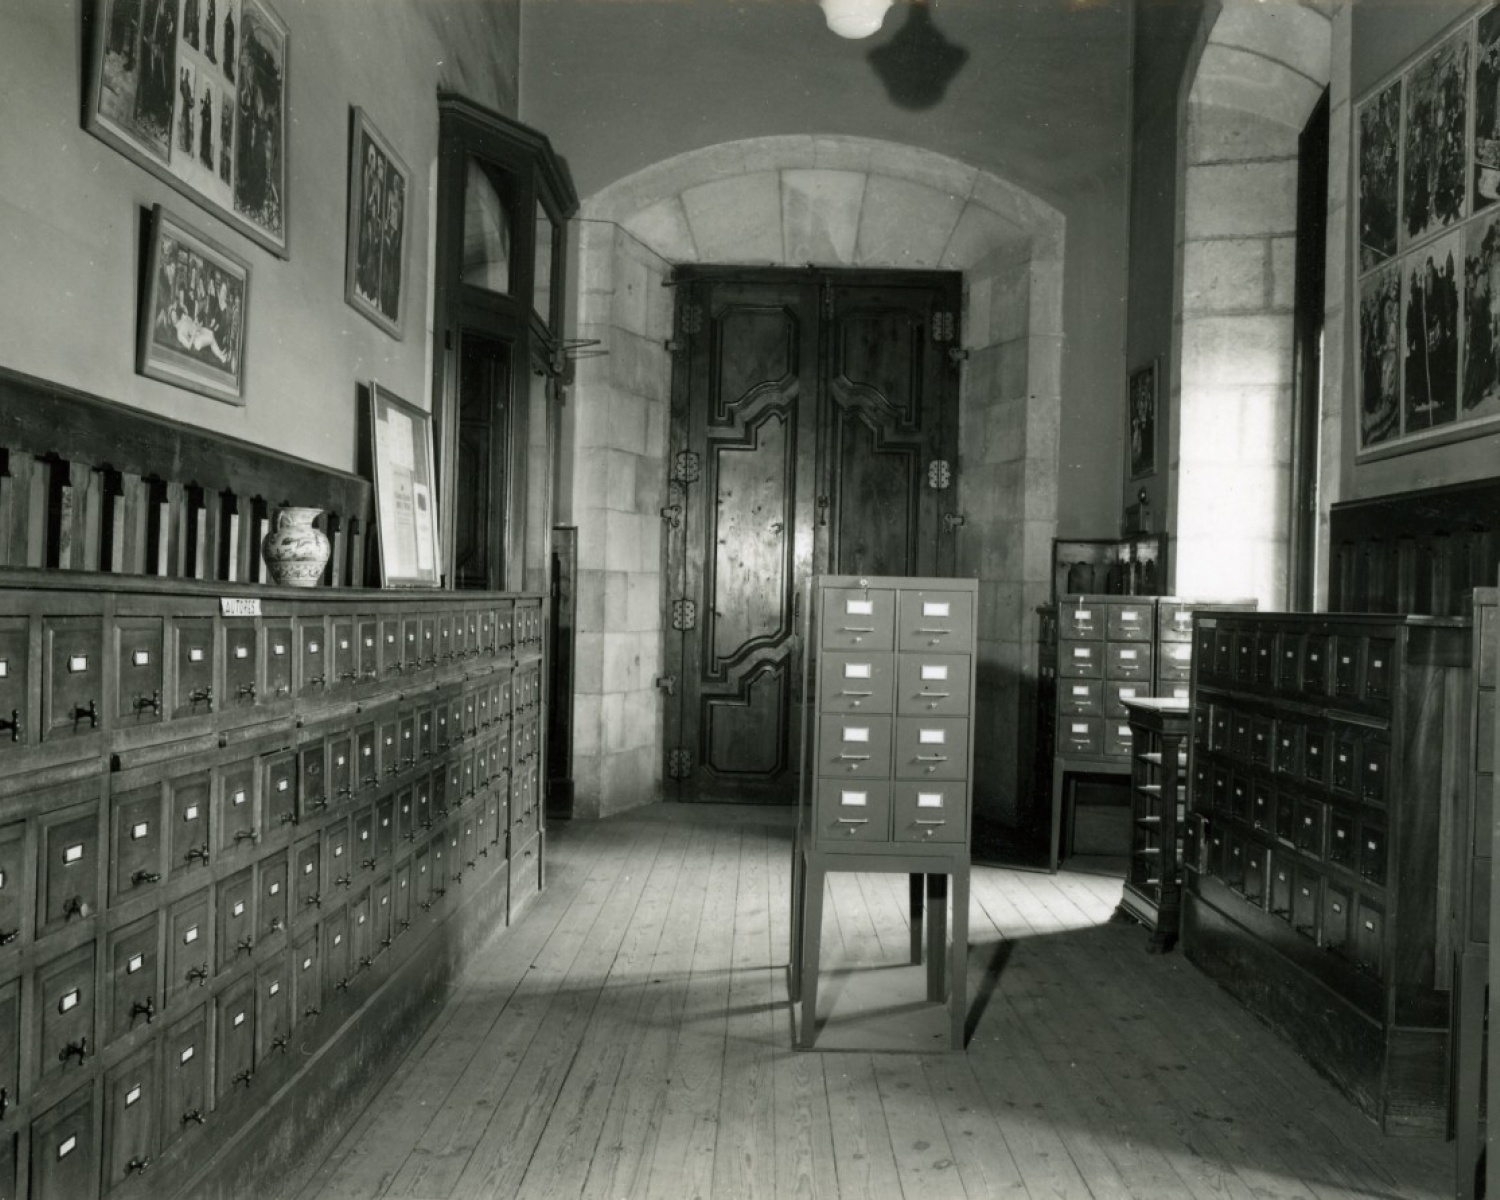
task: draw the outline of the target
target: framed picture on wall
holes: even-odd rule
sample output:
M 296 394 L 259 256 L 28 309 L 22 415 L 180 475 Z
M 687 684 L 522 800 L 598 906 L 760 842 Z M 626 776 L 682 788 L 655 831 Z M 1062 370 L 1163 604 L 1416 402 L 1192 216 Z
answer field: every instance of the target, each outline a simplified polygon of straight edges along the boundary
M 1130 374 L 1128 382 L 1127 409 L 1129 476 L 1131 480 L 1143 479 L 1155 474 L 1157 462 L 1158 398 L 1158 360 L 1154 360 Z
M 287 27 L 263 0 L 98 0 L 85 117 L 88 131 L 273 253 L 287 258 L 287 61 L 290 41 Z
M 401 312 L 407 201 L 410 193 L 410 172 L 388 142 L 380 135 L 361 108 L 351 109 L 345 297 L 347 302 L 397 339 L 402 337 Z
M 430 416 L 375 382 L 369 387 L 371 452 L 382 587 L 438 587 L 441 580 Z
M 247 263 L 157 205 L 152 213 L 143 304 L 139 315 L 137 368 L 140 374 L 234 404 L 244 404 L 246 332 L 249 302 L 250 269 Z

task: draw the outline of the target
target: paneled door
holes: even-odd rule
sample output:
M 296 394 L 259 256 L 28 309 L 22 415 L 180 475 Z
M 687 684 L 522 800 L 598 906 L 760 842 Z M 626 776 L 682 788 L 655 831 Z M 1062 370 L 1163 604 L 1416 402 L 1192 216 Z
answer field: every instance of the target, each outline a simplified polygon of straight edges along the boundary
M 958 424 L 958 366 L 953 355 L 960 292 L 957 274 L 798 270 L 694 269 L 678 277 L 668 503 L 664 513 L 667 652 L 666 777 L 672 794 L 683 800 L 793 803 L 799 766 L 802 687 L 799 621 L 802 589 L 812 574 L 939 575 L 952 573 Z

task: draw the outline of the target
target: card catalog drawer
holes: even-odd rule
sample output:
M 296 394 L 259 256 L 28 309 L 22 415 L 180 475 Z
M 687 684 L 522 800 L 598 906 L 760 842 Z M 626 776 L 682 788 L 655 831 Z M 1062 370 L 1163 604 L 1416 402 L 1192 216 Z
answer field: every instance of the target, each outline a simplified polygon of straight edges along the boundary
M 894 785 L 893 822 L 894 840 L 898 842 L 920 842 L 961 843 L 967 841 L 967 785 L 961 782 L 949 783 L 937 782 L 925 783 L 899 782 Z
M 1057 668 L 1059 677 L 1063 679 L 1076 678 L 1102 679 L 1104 675 L 1104 644 L 1097 642 L 1063 642 L 1059 647 Z
M 893 690 L 893 655 L 889 652 L 864 653 L 845 651 L 826 652 L 820 661 L 818 704 L 820 711 L 834 713 L 872 712 L 889 714 L 892 710 Z
M 1109 679 L 1126 680 L 1138 680 L 1149 685 L 1152 678 L 1153 652 L 1149 643 L 1110 643 L 1106 645 L 1105 677 Z
M 973 650 L 974 595 L 971 591 L 922 590 L 900 591 L 899 602 L 897 648 L 903 651 L 936 651 L 952 653 L 967 653 Z
M 897 668 L 897 713 L 909 714 L 968 716 L 969 712 L 972 660 L 969 655 L 947 655 L 914 653 L 901 656 Z
M 1150 641 L 1153 633 L 1153 608 L 1149 600 L 1125 603 L 1110 601 L 1106 611 L 1106 638 L 1111 641 Z
M 825 649 L 888 650 L 894 646 L 895 614 L 895 593 L 889 590 L 841 589 L 825 589 L 822 595 L 821 629 L 820 642 Z
M 1059 607 L 1058 618 L 1058 633 L 1061 640 L 1102 640 L 1106 621 L 1107 605 L 1102 602 L 1065 599 Z
M 842 841 L 849 840 L 885 842 L 889 840 L 890 810 L 890 784 L 885 780 L 845 781 L 824 778 L 817 782 L 817 821 L 821 835 Z
M 1063 716 L 1097 716 L 1103 713 L 1103 684 L 1097 680 L 1066 679 L 1057 685 L 1058 709 Z
M 820 775 L 851 776 L 885 778 L 890 772 L 891 717 L 884 715 L 853 716 L 823 715 L 819 717 L 819 737 L 820 759 L 817 770 Z
M 895 775 L 899 778 L 961 780 L 967 776 L 969 761 L 969 721 L 963 718 L 898 717 L 896 721 Z
M 1067 717 L 1059 723 L 1058 742 L 1063 753 L 1071 755 L 1098 756 L 1103 753 L 1105 720 L 1101 717 L 1076 717 Z

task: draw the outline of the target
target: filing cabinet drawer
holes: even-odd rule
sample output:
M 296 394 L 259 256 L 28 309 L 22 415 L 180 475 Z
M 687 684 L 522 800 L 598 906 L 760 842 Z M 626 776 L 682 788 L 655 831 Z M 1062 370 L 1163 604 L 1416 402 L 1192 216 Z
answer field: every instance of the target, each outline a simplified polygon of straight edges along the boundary
M 1101 642 L 1064 642 L 1059 646 L 1057 672 L 1061 679 L 1083 678 L 1102 679 L 1105 673 L 1105 648 Z
M 97 913 L 99 904 L 99 822 L 97 801 L 45 815 L 38 819 L 38 901 L 36 917 L 36 936 L 42 937 L 65 927 L 70 921 L 85 919 Z
M 316 696 L 326 690 L 330 683 L 331 664 L 325 624 L 322 619 L 301 618 L 298 623 L 298 641 L 301 677 L 301 694 L 305 696 Z
M 35 740 L 37 722 L 35 712 L 31 710 L 28 683 L 30 674 L 29 663 L 29 619 L 23 616 L 0 617 L 0 723 L 0 754 L 21 748 Z
M 1105 678 L 1113 680 L 1133 680 L 1149 686 L 1152 677 L 1153 651 L 1149 643 L 1106 643 Z
M 973 594 L 965 591 L 948 591 L 936 589 L 903 590 L 899 594 L 899 603 L 897 648 L 903 651 L 929 651 L 953 653 L 970 653 L 973 649 Z
M 1303 773 L 1308 781 L 1319 785 L 1326 781 L 1327 769 L 1327 748 L 1328 734 L 1324 728 L 1308 727 L 1304 732 Z
M 1102 681 L 1073 679 L 1059 682 L 1057 690 L 1059 712 L 1064 718 L 1072 716 L 1100 716 L 1104 709 Z
M 1295 844 L 1298 831 L 1298 811 L 1300 799 L 1294 792 L 1284 788 L 1278 791 L 1274 816 L 1274 832 L 1277 839 L 1289 845 Z
M 1131 754 L 1133 739 L 1128 721 L 1115 718 L 1106 717 L 1104 723 L 1105 755 L 1126 758 Z
M 294 1027 L 315 1019 L 321 1015 L 323 997 L 321 964 L 319 957 L 319 929 L 314 927 L 298 938 L 293 947 L 292 962 L 292 976 L 294 991 L 292 1002 L 292 1023 Z
M 1359 854 L 1358 845 L 1357 819 L 1352 815 L 1336 807 L 1330 809 L 1328 817 L 1327 862 L 1351 871 L 1357 870 Z
M 322 880 L 321 866 L 322 858 L 322 843 L 319 837 L 315 836 L 300 843 L 294 850 L 292 893 L 293 918 L 302 913 L 310 914 L 321 906 Z
M 1273 753 L 1274 770 L 1280 775 L 1300 777 L 1304 774 L 1304 747 L 1305 731 L 1300 722 L 1283 719 L 1277 719 L 1275 727 Z
M 1268 910 L 1271 914 L 1290 922 L 1292 917 L 1294 886 L 1294 870 L 1290 857 L 1283 852 L 1277 852 L 1270 856 L 1270 880 Z
M 1370 637 L 1366 646 L 1364 673 L 1364 699 L 1370 702 L 1382 702 L 1390 699 L 1394 675 L 1393 662 L 1394 644 L 1390 639 Z
M 1327 817 L 1327 807 L 1319 801 L 1303 797 L 1297 803 L 1295 843 L 1298 850 L 1309 856 L 1322 858 L 1324 854 L 1324 842 Z
M 246 976 L 219 995 L 216 1000 L 215 1092 L 219 1104 L 225 1101 L 233 1090 L 240 1087 L 248 1089 L 253 1085 L 255 1057 L 255 976 Z
M 1316 940 L 1323 901 L 1321 873 L 1304 864 L 1299 864 L 1295 872 L 1292 905 L 1292 926 L 1296 932 L 1311 940 Z
M 1390 750 L 1387 743 L 1368 737 L 1362 749 L 1360 776 L 1360 793 L 1363 800 L 1371 804 L 1384 805 L 1386 801 L 1387 777 L 1389 772 Z
M 388 864 L 394 852 L 395 832 L 394 797 L 388 796 L 377 802 L 375 810 L 374 841 L 374 856 L 379 863 Z
M 1108 604 L 1093 598 L 1069 597 L 1064 596 L 1058 606 L 1058 635 L 1060 640 L 1074 640 L 1103 641 L 1107 621 Z
M 108 986 L 106 1042 L 112 1042 L 138 1027 L 153 1022 L 160 1007 L 159 958 L 158 946 L 159 918 L 154 912 L 112 932 L 106 939 L 107 982 Z
M 254 911 L 254 886 L 252 869 L 248 867 L 218 882 L 216 889 L 216 972 L 222 973 L 242 955 L 248 956 L 253 952 L 256 930 Z
M 266 686 L 266 698 L 274 700 L 290 697 L 292 689 L 293 633 L 291 625 L 283 621 L 267 622 L 264 628 L 266 652 L 265 658 Z
M 1280 636 L 1278 644 L 1276 686 L 1283 691 L 1296 692 L 1300 689 L 1301 677 L 1303 634 L 1284 631 Z
M 1387 884 L 1388 867 L 1386 831 L 1383 826 L 1366 818 L 1360 822 L 1359 870 L 1362 877 L 1374 886 L 1383 887 Z
M 353 861 L 350 865 L 361 870 L 373 870 L 377 863 L 374 838 L 375 810 L 373 805 L 367 805 L 354 811 L 351 823 L 352 830 L 351 834 Z
M 1378 978 L 1384 976 L 1384 927 L 1385 915 L 1382 907 L 1366 897 L 1360 896 L 1355 899 L 1354 920 L 1352 925 L 1350 942 L 1355 963 L 1361 971 Z
M 0 1131 L 0 1196 L 7 1200 L 15 1200 L 18 1195 L 17 1186 L 17 1156 L 16 1152 L 17 1136 L 13 1131 Z
M 20 991 L 21 979 L 15 979 L 0 985 L 0 1087 L 8 1098 L 19 1097 L 21 1022 Z M 16 1103 L 15 1098 L 7 1102 Z
M 1265 907 L 1268 883 L 1269 852 L 1265 846 L 1252 839 L 1245 839 L 1243 859 L 1244 863 L 1241 890 L 1247 901 L 1260 907 Z
M 401 771 L 408 770 L 416 765 L 418 758 L 416 730 L 416 716 L 413 711 L 402 715 L 398 724 L 399 735 L 397 768 Z
M 150 617 L 121 617 L 115 622 L 117 645 L 118 682 L 116 692 L 119 724 L 124 728 L 153 724 L 162 719 L 164 674 L 163 665 L 163 620 Z
M 1058 735 L 1059 743 L 1068 754 L 1094 756 L 1102 755 L 1104 751 L 1104 719 L 1100 717 L 1069 717 L 1062 722 Z
M 226 765 L 218 770 L 215 815 L 216 844 L 221 854 L 230 854 L 252 849 L 257 845 L 260 835 L 254 798 L 254 760 L 244 759 Z
M 1241 761 L 1249 759 L 1253 737 L 1253 719 L 1249 713 L 1242 711 L 1234 711 L 1230 715 L 1229 751 L 1236 759 Z
M 1190 641 L 1162 642 L 1159 647 L 1160 660 L 1159 677 L 1164 681 L 1187 681 L 1191 678 L 1192 656 L 1192 647 Z
M 1260 780 L 1252 780 L 1250 791 L 1250 824 L 1257 830 L 1270 832 L 1274 829 L 1274 813 L 1276 801 L 1274 789 L 1268 784 Z
M 967 778 L 969 762 L 969 721 L 964 718 L 897 717 L 896 721 L 894 771 L 897 778 L 951 780 Z
M 421 618 L 415 615 L 406 615 L 401 620 L 401 645 L 400 660 L 402 674 L 411 674 L 420 669 L 423 664 L 421 632 Z
M 399 723 L 394 715 L 377 724 L 377 770 L 381 781 L 387 780 L 399 773 L 400 767 L 399 738 Z
M 95 993 L 95 945 L 89 942 L 37 969 L 35 991 L 39 1083 L 46 1083 L 71 1071 L 79 1071 L 97 1050 L 94 1039 Z
M 371 934 L 371 947 L 373 955 L 377 956 L 391 946 L 393 938 L 392 876 L 386 875 L 376 882 L 370 890 Z M 471 848 L 475 845 L 472 834 L 468 842 Z
M 832 651 L 824 654 L 819 665 L 819 708 L 825 712 L 865 712 L 888 713 L 893 712 L 893 654 L 885 651 L 872 653 L 841 651 Z
M 237 619 L 225 619 L 222 629 L 224 662 L 224 704 L 230 708 L 246 708 L 255 706 L 258 699 L 258 644 L 257 631 L 253 621 Z
M 380 655 L 381 647 L 378 622 L 374 617 L 360 617 L 356 622 L 356 643 L 358 679 L 362 682 L 376 681 L 380 676 Z
M 1248 758 L 1252 765 L 1267 768 L 1271 765 L 1274 755 L 1274 721 L 1270 718 L 1254 716 L 1251 719 Z
M 1319 942 L 1331 952 L 1346 958 L 1349 951 L 1351 914 L 1351 896 L 1348 890 L 1327 879 L 1323 885 L 1323 898 Z
M 181 898 L 172 904 L 167 914 L 167 937 L 165 959 L 165 1003 L 168 1008 L 174 1007 L 191 988 L 206 988 L 210 973 L 211 937 L 209 892 L 205 889 Z
M 897 671 L 897 713 L 907 714 L 968 716 L 969 712 L 972 660 L 969 655 L 908 654 L 901 657 Z
M 331 1001 L 345 988 L 352 973 L 352 962 L 350 955 L 349 913 L 347 908 L 342 908 L 328 915 L 322 924 L 323 994 L 326 1000 Z
M 268 837 L 296 822 L 297 770 L 296 756 L 289 751 L 264 756 L 262 760 L 263 800 L 262 809 L 264 826 Z
M 354 735 L 355 749 L 354 774 L 354 786 L 356 794 L 375 787 L 380 781 L 376 754 L 377 734 L 374 724 L 366 724 L 357 728 Z
M 209 861 L 209 806 L 211 783 L 209 774 L 205 771 L 179 777 L 170 781 L 168 788 L 170 831 L 170 864 L 172 872 L 179 874 L 206 867 Z
M 371 899 L 369 889 L 365 888 L 356 892 L 348 903 L 350 971 L 351 975 L 369 966 L 373 958 L 371 943 Z
M 1330 784 L 1334 790 L 1354 796 L 1359 783 L 1359 746 L 1356 736 L 1347 732 L 1341 732 L 1336 728 L 1332 735 L 1332 762 L 1330 772 Z
M 200 1006 L 169 1027 L 163 1039 L 163 1145 L 168 1144 L 186 1132 L 200 1128 L 208 1118 L 210 1106 L 208 1085 L 211 1056 L 208 1040 L 208 1024 L 205 1006 Z
M 327 748 L 321 740 L 301 748 L 297 753 L 297 785 L 298 803 L 296 816 L 299 821 L 307 820 L 327 810 L 328 805 Z
M 355 772 L 355 741 L 352 733 L 339 733 L 329 736 L 326 760 L 327 768 L 326 793 L 331 804 L 336 806 L 346 804 L 352 796 L 356 787 Z
M 381 668 L 382 678 L 397 678 L 402 672 L 401 620 L 396 616 L 381 618 L 379 625 L 379 633 L 381 656 Z
M 104 718 L 104 673 L 102 624 L 98 617 L 58 617 L 44 622 L 44 652 L 43 709 L 45 716 L 44 740 L 57 740 L 94 732 L 99 729 Z
M 819 716 L 821 761 L 817 765 L 818 773 L 826 775 L 886 777 L 890 771 L 891 755 L 891 717 L 872 714 L 858 717 L 829 715 Z
M 434 753 L 435 735 L 434 709 L 432 705 L 425 705 L 418 711 L 416 724 L 417 732 L 417 757 L 420 762 L 428 762 Z
M 106 1077 L 104 1091 L 104 1184 L 107 1191 L 148 1170 L 155 1155 L 158 1140 L 156 1112 L 162 1098 L 158 1095 L 155 1046 L 147 1045 L 133 1053 L 112 1069 Z
M 1327 635 L 1310 633 L 1303 640 L 1301 661 L 1299 673 L 1299 683 L 1301 690 L 1311 696 L 1322 697 L 1330 694 L 1330 640 Z
M 1104 715 L 1125 720 L 1125 700 L 1141 699 L 1151 693 L 1151 688 L 1141 682 L 1123 682 L 1114 679 L 1104 685 Z
M 852 781 L 846 782 L 833 779 L 820 779 L 817 784 L 817 822 L 821 834 L 837 841 L 886 842 L 890 840 L 891 786 L 886 780 Z
M 331 655 L 331 673 L 330 686 L 347 687 L 361 682 L 357 641 L 356 623 L 353 617 L 336 615 L 332 618 L 330 635 Z
M 213 621 L 209 618 L 179 617 L 173 623 L 176 704 L 173 714 L 178 717 L 203 716 L 213 712 L 218 706 L 213 692 L 214 674 L 214 638 Z
M 1342 635 L 1335 636 L 1333 654 L 1333 689 L 1336 697 L 1344 699 L 1356 699 L 1359 694 L 1359 677 L 1364 650 L 1363 639 L 1356 635 Z
M 1191 643 L 1192 637 L 1193 610 L 1191 604 L 1180 601 L 1164 599 L 1158 602 L 1157 637 L 1159 643 Z
M 1106 627 L 1106 638 L 1110 641 L 1129 641 L 1148 642 L 1152 641 L 1154 608 L 1150 601 L 1110 601 L 1107 608 Z
M 888 590 L 826 589 L 823 596 L 823 602 L 820 641 L 823 648 L 829 650 L 841 649 L 867 651 L 892 649 L 895 643 L 895 593 Z
M 894 784 L 893 819 L 894 841 L 902 842 L 964 843 L 968 839 L 967 790 L 963 783 L 916 783 L 899 781 Z
M 162 879 L 164 846 L 162 819 L 164 806 L 162 788 L 158 782 L 148 786 L 112 796 L 110 801 L 112 850 L 110 873 L 110 897 L 113 901 L 150 892 Z
M 30 1173 L 31 1177 L 30 1200 L 88 1200 L 99 1195 L 98 1133 L 94 1112 L 94 1087 L 90 1084 L 73 1093 L 33 1121 L 31 1131 Z
M 258 1039 L 255 1061 L 257 1065 L 272 1054 L 285 1054 L 289 1045 L 292 1022 L 290 1005 L 292 996 L 287 959 L 281 954 L 259 969 L 256 978 L 256 1005 L 255 1023 Z
M 393 935 L 398 936 L 409 927 L 412 919 L 413 891 L 412 880 L 414 859 L 409 859 L 399 864 L 394 873 L 392 891 L 392 905 Z M 497 835 L 492 828 L 492 843 Z
M 282 850 L 261 860 L 256 869 L 258 881 L 259 909 L 257 923 L 260 939 L 265 940 L 285 931 L 289 915 L 290 886 L 289 877 L 289 851 Z

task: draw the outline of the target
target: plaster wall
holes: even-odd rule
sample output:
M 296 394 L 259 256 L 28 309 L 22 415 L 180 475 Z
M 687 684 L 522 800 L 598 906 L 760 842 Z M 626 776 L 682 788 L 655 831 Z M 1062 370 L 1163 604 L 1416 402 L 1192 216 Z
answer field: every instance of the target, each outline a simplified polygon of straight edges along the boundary
M 12 285 L 0 290 L 0 365 L 347 471 L 356 465 L 357 385 L 376 379 L 406 399 L 427 408 L 430 373 L 430 190 L 437 149 L 436 92 L 448 88 L 514 116 L 520 27 L 517 0 L 321 0 L 275 6 L 290 28 L 288 95 L 288 261 L 277 258 L 82 129 L 80 119 L 89 52 L 83 0 L 6 0 L 0 16 L 0 276 Z M 157 203 L 249 261 L 251 272 L 244 407 L 231 406 L 144 378 L 134 372 L 137 290 L 142 258 L 141 217 Z M 349 113 L 352 104 L 363 108 L 412 169 L 402 339 L 393 339 L 343 302 Z

